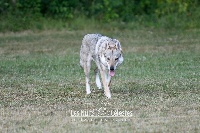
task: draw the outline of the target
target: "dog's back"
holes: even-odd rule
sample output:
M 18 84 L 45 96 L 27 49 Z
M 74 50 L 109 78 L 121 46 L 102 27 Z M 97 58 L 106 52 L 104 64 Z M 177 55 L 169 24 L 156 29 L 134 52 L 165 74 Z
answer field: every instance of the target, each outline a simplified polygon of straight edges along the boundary
M 85 35 L 82 41 L 82 44 L 81 49 L 84 51 L 86 47 L 86 51 L 89 52 L 93 52 L 98 41 L 102 36 L 101 34 L 89 34 Z
M 82 45 L 89 45 L 96 44 L 99 38 L 103 37 L 102 36 L 101 34 L 89 34 L 85 35 L 82 41 Z
M 82 43 L 80 53 L 80 64 L 83 68 L 83 63 L 91 59 L 87 59 L 89 58 L 93 58 L 91 57 L 95 55 L 95 48 L 98 41 L 102 36 L 101 34 L 88 34 L 86 35 L 85 35 L 82 41 Z

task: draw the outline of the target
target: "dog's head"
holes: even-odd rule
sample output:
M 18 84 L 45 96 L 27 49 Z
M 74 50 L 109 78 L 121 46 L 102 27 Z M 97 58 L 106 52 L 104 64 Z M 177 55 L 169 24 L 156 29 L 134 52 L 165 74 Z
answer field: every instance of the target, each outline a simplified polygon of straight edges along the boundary
M 112 76 L 116 75 L 115 74 L 116 67 L 120 65 L 123 62 L 122 49 L 119 41 L 115 39 L 111 39 L 107 41 L 104 46 L 105 50 L 102 51 L 101 62 L 106 66 L 109 71 L 109 75 Z

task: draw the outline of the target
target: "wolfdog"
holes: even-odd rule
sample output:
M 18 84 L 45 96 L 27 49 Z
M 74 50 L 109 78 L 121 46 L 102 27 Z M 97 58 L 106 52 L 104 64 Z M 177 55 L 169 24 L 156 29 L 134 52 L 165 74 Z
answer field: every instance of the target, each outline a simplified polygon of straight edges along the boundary
M 120 43 L 117 39 L 112 39 L 108 37 L 104 36 L 100 34 L 89 34 L 85 35 L 82 41 L 81 49 L 80 50 L 80 64 L 84 71 L 86 79 L 86 94 L 91 94 L 89 80 L 89 75 L 91 67 L 91 62 L 92 60 L 96 63 L 97 67 L 95 70 L 96 80 L 96 84 L 99 89 L 103 88 L 102 87 L 99 76 L 99 72 L 100 72 L 104 88 L 104 93 L 108 98 L 112 98 L 111 97 L 110 89 L 109 89 L 111 81 L 111 77 L 115 75 L 115 71 L 117 66 L 118 66 L 123 62 L 122 49 Z

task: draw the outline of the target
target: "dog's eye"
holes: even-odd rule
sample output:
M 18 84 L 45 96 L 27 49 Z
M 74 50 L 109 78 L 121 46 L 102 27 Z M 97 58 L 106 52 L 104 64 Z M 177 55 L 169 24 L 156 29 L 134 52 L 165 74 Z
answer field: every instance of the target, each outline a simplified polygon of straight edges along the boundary
M 110 58 L 107 58 L 107 60 L 110 60 Z
M 118 58 L 115 58 L 115 60 L 118 60 Z

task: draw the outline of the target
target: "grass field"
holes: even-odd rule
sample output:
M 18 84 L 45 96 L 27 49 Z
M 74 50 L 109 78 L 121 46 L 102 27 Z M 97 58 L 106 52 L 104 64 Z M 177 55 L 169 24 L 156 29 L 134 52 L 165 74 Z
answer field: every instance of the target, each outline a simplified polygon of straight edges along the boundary
M 112 99 L 108 99 L 104 96 L 103 91 L 96 89 L 94 76 L 91 72 L 91 82 L 92 94 L 87 96 L 85 90 L 85 82 L 83 70 L 79 67 L 79 51 L 83 35 L 90 33 L 96 33 L 96 31 L 85 31 L 46 31 L 35 33 L 28 31 L 17 33 L 10 33 L 0 34 L 0 132 L 14 132 L 21 133 L 25 132 L 38 133 L 43 132 L 47 133 L 52 132 L 79 132 L 83 133 L 92 132 L 200 132 L 200 30 L 135 30 L 131 31 L 127 30 L 115 30 L 111 31 L 101 30 L 99 32 L 105 35 L 119 39 L 122 45 L 124 56 L 124 62 L 118 69 L 115 77 L 113 78 L 111 87 Z M 131 117 L 99 117 L 75 118 L 71 117 L 73 113 L 80 111 L 91 111 L 93 110 L 98 111 L 108 116 L 107 112 L 114 111 L 127 111 L 132 113 Z

